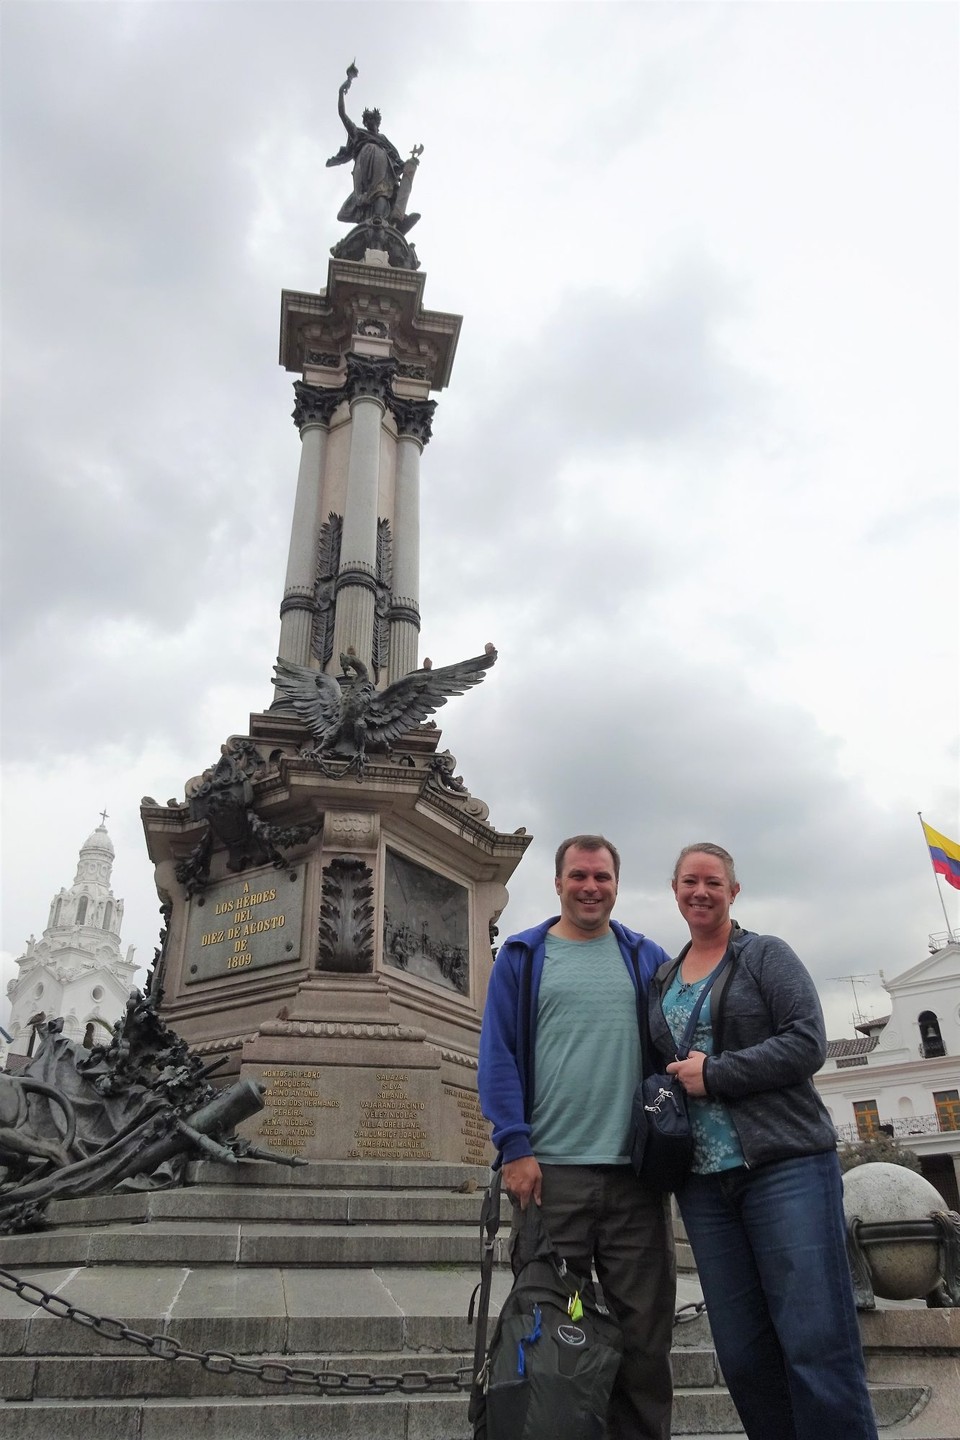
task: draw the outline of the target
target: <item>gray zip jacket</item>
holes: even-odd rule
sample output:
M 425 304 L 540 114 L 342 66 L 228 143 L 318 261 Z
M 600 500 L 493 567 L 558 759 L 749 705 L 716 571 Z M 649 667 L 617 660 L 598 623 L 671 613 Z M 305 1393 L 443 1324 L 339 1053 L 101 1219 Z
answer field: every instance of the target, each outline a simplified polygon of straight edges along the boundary
M 753 934 L 734 924 L 730 940 L 731 960 L 712 987 L 709 1006 L 715 1053 L 705 1060 L 703 1075 L 707 1094 L 724 1102 L 739 1138 L 749 1168 L 779 1160 L 834 1150 L 837 1134 L 811 1079 L 826 1059 L 826 1035 L 821 1005 L 811 977 L 792 949 L 778 937 Z M 677 958 L 660 966 L 649 987 L 649 1021 L 652 1043 L 666 1065 L 675 1058 L 675 1044 L 663 1013 L 661 1001 L 690 945 Z

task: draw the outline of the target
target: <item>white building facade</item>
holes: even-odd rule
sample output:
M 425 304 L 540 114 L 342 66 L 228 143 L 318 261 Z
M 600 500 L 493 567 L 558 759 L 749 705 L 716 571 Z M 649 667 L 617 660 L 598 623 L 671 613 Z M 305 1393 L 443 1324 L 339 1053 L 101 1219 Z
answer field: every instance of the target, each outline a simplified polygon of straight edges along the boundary
M 115 851 L 103 822 L 89 836 L 80 851 L 76 875 L 70 888 L 63 888 L 52 898 L 47 925 L 39 941 L 30 936 L 24 954 L 15 961 L 20 972 L 6 987 L 12 1013 L 6 1027 L 13 1041 L 0 1043 L 0 1065 L 5 1063 L 7 1053 L 25 1055 L 30 1051 L 34 1020 L 41 1015 L 47 1019 L 64 1017 L 64 1036 L 82 1043 L 86 1037 L 96 1044 L 106 1040 L 124 1009 L 136 969 L 133 945 L 121 954 L 120 935 L 124 904 L 113 895 L 111 880 Z
M 884 1130 L 919 1156 L 925 1177 L 939 1190 L 951 1208 L 957 1209 L 960 1190 L 960 935 L 932 936 L 928 957 L 883 984 L 890 997 L 890 1016 L 856 1026 L 862 1038 L 829 1042 L 827 1062 L 814 1080 L 843 1140 L 861 1140 Z

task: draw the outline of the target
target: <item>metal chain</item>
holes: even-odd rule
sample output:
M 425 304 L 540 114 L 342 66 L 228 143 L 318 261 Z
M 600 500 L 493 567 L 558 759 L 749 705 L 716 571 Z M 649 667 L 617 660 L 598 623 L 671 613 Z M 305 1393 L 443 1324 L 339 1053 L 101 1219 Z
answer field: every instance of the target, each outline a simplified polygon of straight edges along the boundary
M 233 1373 L 253 1376 L 268 1384 L 294 1384 L 308 1388 L 322 1395 L 342 1396 L 428 1393 L 436 1391 L 467 1391 L 473 1384 L 473 1365 L 464 1365 L 451 1372 L 432 1373 L 426 1370 L 413 1370 L 395 1374 L 372 1374 L 365 1372 L 320 1371 L 275 1360 L 257 1362 L 240 1360 L 230 1352 L 214 1350 L 200 1352 L 188 1349 L 172 1335 L 148 1335 L 131 1328 L 118 1319 L 96 1315 L 0 1267 L 0 1287 L 10 1291 L 26 1302 L 37 1305 L 56 1317 L 70 1320 L 112 1341 L 127 1341 L 142 1348 L 156 1358 L 197 1363 L 210 1373 L 221 1375 Z M 704 1301 L 686 1303 L 675 1312 L 674 1325 L 689 1323 L 705 1311 Z

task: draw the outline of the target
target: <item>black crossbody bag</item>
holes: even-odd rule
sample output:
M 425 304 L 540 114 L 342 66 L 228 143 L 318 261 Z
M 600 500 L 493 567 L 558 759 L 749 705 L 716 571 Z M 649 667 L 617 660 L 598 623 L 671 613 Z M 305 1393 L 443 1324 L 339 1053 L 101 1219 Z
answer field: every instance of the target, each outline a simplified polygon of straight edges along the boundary
M 653 1188 L 662 1191 L 674 1191 L 681 1187 L 689 1174 L 693 1162 L 694 1144 L 685 1092 L 677 1076 L 659 1072 L 641 1080 L 634 1096 L 631 1121 L 631 1162 L 638 1177 Z M 710 990 L 730 960 L 729 951 L 718 964 L 702 989 L 676 1049 L 676 1060 L 688 1058 L 699 1016 Z

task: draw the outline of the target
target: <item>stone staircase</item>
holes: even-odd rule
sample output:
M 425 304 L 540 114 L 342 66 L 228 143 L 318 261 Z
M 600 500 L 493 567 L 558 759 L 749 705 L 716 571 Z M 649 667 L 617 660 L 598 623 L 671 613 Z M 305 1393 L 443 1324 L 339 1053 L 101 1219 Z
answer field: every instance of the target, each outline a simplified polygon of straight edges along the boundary
M 350 1394 L 323 1397 L 302 1380 L 277 1385 L 257 1372 L 214 1373 L 194 1361 L 161 1359 L 118 1332 L 110 1339 L 0 1289 L 0 1435 L 5 1440 L 71 1440 L 94 1433 L 101 1440 L 184 1440 L 184 1426 L 219 1440 L 468 1440 L 465 1393 L 430 1388 L 428 1376 L 451 1376 L 472 1360 L 473 1332 L 465 1312 L 478 1277 L 480 1200 L 489 1172 L 479 1167 L 433 1163 L 327 1162 L 285 1172 L 270 1164 L 245 1162 L 236 1167 L 197 1164 L 186 1189 L 61 1202 L 49 1207 L 50 1230 L 0 1239 L 0 1266 L 92 1314 L 113 1317 L 130 1331 L 173 1338 L 192 1353 L 218 1352 L 210 1366 L 225 1369 L 224 1353 L 258 1368 L 267 1359 L 303 1371 L 351 1375 Z M 720 1380 L 705 1315 L 676 1327 L 674 1434 L 710 1437 L 742 1433 L 732 1403 Z M 873 1388 L 880 1425 L 898 1427 L 925 1404 L 925 1387 L 898 1382 Z M 363 1395 L 364 1376 L 405 1376 L 413 1394 Z M 494 1275 L 493 1314 L 511 1282 L 504 1262 Z M 694 1278 L 681 1276 L 680 1301 L 699 1296 Z

